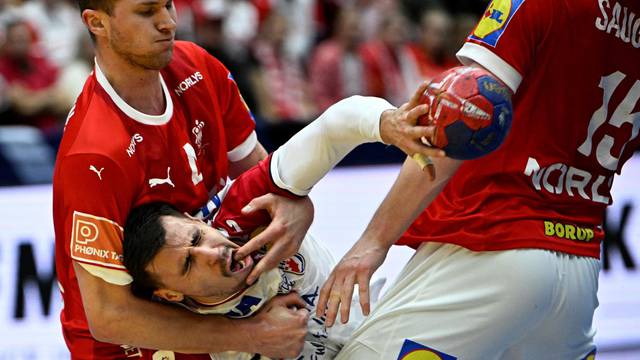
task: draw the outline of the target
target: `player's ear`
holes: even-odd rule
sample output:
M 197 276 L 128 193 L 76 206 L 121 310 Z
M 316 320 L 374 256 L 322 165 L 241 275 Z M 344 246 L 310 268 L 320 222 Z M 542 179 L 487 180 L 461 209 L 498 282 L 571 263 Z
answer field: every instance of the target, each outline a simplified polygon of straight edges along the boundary
M 179 302 L 183 300 L 185 296 L 181 293 L 176 291 L 165 289 L 157 289 L 155 290 L 154 291 L 154 295 L 163 299 L 170 302 Z
M 203 220 L 195 217 L 191 215 L 187 212 L 184 212 L 184 215 L 188 218 L 192 220 L 200 222 L 204 222 Z
M 81 13 L 82 20 L 85 25 L 90 32 L 97 37 L 106 35 L 105 24 L 107 15 L 103 11 L 90 9 L 86 9 Z

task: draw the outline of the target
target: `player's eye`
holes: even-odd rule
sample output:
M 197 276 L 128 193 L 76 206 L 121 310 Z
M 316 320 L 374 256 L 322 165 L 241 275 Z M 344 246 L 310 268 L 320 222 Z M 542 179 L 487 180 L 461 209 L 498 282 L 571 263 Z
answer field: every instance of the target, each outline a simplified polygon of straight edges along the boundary
M 168 1 L 165 6 L 167 9 L 171 9 L 173 6 L 173 1 Z
M 183 275 L 187 274 L 189 271 L 191 266 L 192 258 L 191 253 L 189 250 L 185 259 L 183 267 Z
M 138 11 L 137 13 L 140 15 L 147 17 L 148 17 L 152 16 L 155 12 L 155 9 L 151 8 L 146 8 L 146 9 Z
M 204 235 L 204 231 L 202 229 L 198 229 L 196 228 L 191 237 L 191 247 L 198 247 Z M 189 272 L 193 258 L 191 254 L 191 250 L 189 249 L 183 265 L 183 274 L 187 274 Z

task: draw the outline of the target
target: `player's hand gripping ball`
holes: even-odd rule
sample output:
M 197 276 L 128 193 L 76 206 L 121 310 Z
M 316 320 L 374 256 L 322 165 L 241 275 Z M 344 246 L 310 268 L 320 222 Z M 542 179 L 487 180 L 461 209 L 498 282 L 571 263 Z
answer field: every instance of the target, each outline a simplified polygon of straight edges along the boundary
M 456 67 L 441 74 L 432 81 L 423 95 L 421 101 L 429 105 L 429 112 L 418 119 L 418 125 L 435 125 L 435 132 L 433 137 L 429 139 L 422 139 L 425 144 L 443 149 L 450 158 L 464 160 L 478 158 L 491 152 L 498 148 L 506 136 L 511 125 L 512 113 L 511 93 L 507 86 L 486 70 L 478 68 L 462 67 Z

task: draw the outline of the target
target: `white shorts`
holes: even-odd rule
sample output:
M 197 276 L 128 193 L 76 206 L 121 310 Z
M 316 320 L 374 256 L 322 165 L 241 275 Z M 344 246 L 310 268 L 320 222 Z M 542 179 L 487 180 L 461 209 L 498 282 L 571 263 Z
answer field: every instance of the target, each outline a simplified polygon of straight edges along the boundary
M 370 315 L 348 341 L 336 359 L 347 360 L 396 359 L 471 359 L 544 359 L 565 360 L 592 359 L 595 349 L 592 318 L 597 305 L 597 289 L 600 260 L 543 250 L 529 249 L 487 252 L 474 252 L 452 244 L 425 243 L 416 253 Z

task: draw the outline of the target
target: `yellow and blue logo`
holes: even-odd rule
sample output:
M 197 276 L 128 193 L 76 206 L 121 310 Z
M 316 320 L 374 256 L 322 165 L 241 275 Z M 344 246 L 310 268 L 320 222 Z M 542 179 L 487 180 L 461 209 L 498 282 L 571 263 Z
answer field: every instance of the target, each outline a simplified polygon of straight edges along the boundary
M 493 0 L 488 7 L 474 31 L 470 36 L 470 38 L 483 42 L 491 46 L 495 46 L 513 16 L 524 2 L 526 0 Z
M 444 353 L 415 342 L 408 339 L 405 339 L 399 355 L 397 359 L 400 360 L 455 360 L 458 358 Z
M 596 358 L 596 349 L 593 350 L 593 351 L 588 354 L 585 358 L 582 359 L 584 360 L 595 360 Z

